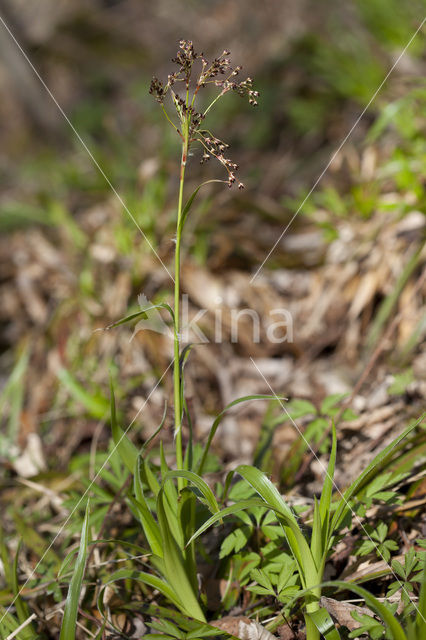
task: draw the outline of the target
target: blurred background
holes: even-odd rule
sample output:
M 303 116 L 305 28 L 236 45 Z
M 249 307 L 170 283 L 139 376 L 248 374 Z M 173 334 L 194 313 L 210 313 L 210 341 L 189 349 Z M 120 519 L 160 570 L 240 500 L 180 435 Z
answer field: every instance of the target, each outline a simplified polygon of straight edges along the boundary
M 180 142 L 148 91 L 152 75 L 167 79 L 180 38 L 191 39 L 209 60 L 230 48 L 232 60 L 253 78 L 261 96 L 256 111 L 235 95 L 227 95 L 209 116 L 209 128 L 230 144 L 245 191 L 210 184 L 192 210 L 184 245 L 183 290 L 189 295 L 191 314 L 209 308 L 201 326 L 212 337 L 214 313 L 220 297 L 224 318 L 231 308 L 252 308 L 265 317 L 271 308 L 283 307 L 293 314 L 293 343 L 270 344 L 263 332 L 259 344 L 253 343 L 250 323 L 240 329 L 238 344 L 233 344 L 225 321 L 223 342 L 196 349 L 188 366 L 187 388 L 197 436 L 204 438 L 213 414 L 238 395 L 270 390 L 249 359 L 251 355 L 275 392 L 297 401 L 302 429 L 306 422 L 299 401 L 308 401 L 321 418 L 320 403 L 332 393 L 336 401 L 352 391 L 375 349 L 378 357 L 351 403 L 357 419 L 340 426 L 354 436 L 341 446 L 353 460 L 367 430 L 374 441 L 368 453 L 405 420 L 418 415 L 426 397 L 425 300 L 425 48 L 424 27 L 404 51 L 426 13 L 425 0 L 327 0 L 265 0 L 261 3 L 244 0 L 37 0 L 0 0 L 0 155 L 2 187 L 0 197 L 0 404 L 2 424 L 0 447 L 5 486 L 10 489 L 13 477 L 89 468 L 89 454 L 108 447 L 109 371 L 115 383 L 123 424 L 128 424 L 143 406 L 134 424 L 135 438 L 145 438 L 155 429 L 172 385 L 168 374 L 145 406 L 145 399 L 170 362 L 173 347 L 163 335 L 143 331 L 130 343 L 133 327 L 95 332 L 137 309 L 140 292 L 153 301 L 170 300 L 170 279 L 135 225 L 135 220 L 167 266 L 172 262 Z M 273 468 L 280 469 L 294 442 L 293 427 L 284 419 L 272 433 L 265 403 L 242 410 L 225 422 L 216 448 L 225 463 L 254 459 L 263 427 L 274 440 Z M 365 107 L 367 111 L 252 284 L 250 280 Z M 188 170 L 188 196 L 201 179 L 223 177 L 219 167 L 201 165 L 193 157 Z M 320 442 L 325 421 L 310 430 L 313 444 Z M 396 60 L 398 64 L 373 102 L 369 102 Z

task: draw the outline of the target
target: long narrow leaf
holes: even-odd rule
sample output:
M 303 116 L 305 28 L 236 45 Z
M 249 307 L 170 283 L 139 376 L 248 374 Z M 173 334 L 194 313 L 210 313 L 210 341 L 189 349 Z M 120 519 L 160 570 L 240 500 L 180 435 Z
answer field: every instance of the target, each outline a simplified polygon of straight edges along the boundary
M 120 580 L 127 580 L 127 579 L 141 582 L 159 591 L 177 607 L 181 608 L 181 603 L 175 592 L 173 590 L 166 582 L 157 576 L 146 572 L 141 572 L 130 569 L 122 569 L 115 572 L 109 576 L 107 581 L 102 587 L 106 587 L 107 585 Z
M 292 550 L 299 567 L 303 586 L 306 586 L 305 579 L 309 580 L 308 584 L 316 585 L 319 582 L 315 567 L 309 547 L 300 530 L 293 514 L 288 514 L 281 504 L 268 504 L 265 499 L 253 498 L 247 500 L 242 500 L 237 503 L 225 508 L 214 514 L 200 526 L 190 539 L 187 544 L 189 544 L 207 530 L 212 525 L 228 516 L 233 515 L 241 511 L 261 507 L 273 510 L 276 514 L 288 537 L 290 537 L 293 545 Z M 305 575 L 304 560 L 306 563 L 307 570 Z M 297 543 L 301 544 L 301 549 L 297 549 Z
M 121 319 L 114 323 L 106 327 L 105 330 L 109 330 L 115 328 L 128 322 L 130 322 L 138 318 L 148 319 L 147 312 L 154 310 L 163 309 L 167 310 L 170 315 L 174 324 L 174 314 L 173 310 L 169 304 L 165 303 L 158 303 L 160 304 L 151 305 L 145 308 L 126 317 Z
M 179 526 L 182 533 L 182 538 L 185 544 L 190 538 L 195 530 L 196 508 L 196 497 L 189 487 L 183 487 L 179 493 L 178 514 L 177 514 Z M 196 562 L 195 541 L 182 549 L 186 573 L 191 583 L 194 593 L 198 592 L 197 566 Z
M 149 460 L 143 460 L 143 473 L 144 473 L 149 487 L 156 498 L 160 490 L 160 485 L 151 468 Z
M 330 523 L 330 510 L 332 498 L 334 473 L 335 467 L 337 448 L 337 438 L 335 425 L 333 421 L 332 426 L 332 446 L 328 465 L 320 498 L 319 510 L 321 521 L 323 553 L 327 553 L 328 549 L 326 548 Z
M 162 537 L 163 549 L 163 558 L 166 578 L 168 583 L 176 594 L 181 602 L 180 609 L 195 619 L 205 622 L 206 620 L 202 610 L 192 586 L 192 581 L 188 576 L 185 569 L 185 563 L 183 554 L 176 541 L 168 522 L 164 505 L 164 492 L 161 488 L 157 500 L 157 514 Z
M 254 394 L 238 398 L 228 404 L 219 415 L 215 419 L 211 428 L 209 434 L 201 460 L 198 467 L 197 472 L 201 477 L 212 441 L 219 425 L 228 410 L 234 406 L 247 401 L 265 399 L 285 400 L 285 398 L 278 398 L 274 395 L 268 394 Z
M 193 472 L 185 470 L 172 470 L 167 472 L 163 479 L 163 484 L 172 479 L 178 477 L 183 477 L 197 487 L 205 499 L 206 504 L 212 513 L 215 513 L 219 511 L 219 507 L 215 497 L 212 491 L 206 482 L 197 474 Z
M 340 525 L 346 514 L 350 510 L 349 501 L 354 496 L 371 481 L 372 477 L 376 472 L 376 469 L 381 467 L 386 464 L 392 456 L 394 450 L 397 446 L 422 420 L 425 414 L 423 414 L 416 422 L 409 426 L 383 450 L 377 455 L 361 474 L 346 490 L 338 506 L 333 518 L 330 529 L 330 535 L 332 535 Z
M 160 453 L 161 475 L 163 480 L 162 485 L 165 494 L 170 507 L 174 514 L 177 514 L 177 509 L 178 493 L 176 488 L 173 482 L 164 482 L 164 478 L 169 474 L 169 467 L 168 467 L 164 452 L 163 442 L 160 442 Z
M 18 561 L 22 540 L 20 540 L 15 554 L 12 571 L 12 586 L 15 599 L 15 607 L 19 622 L 21 624 L 25 623 L 30 616 L 29 608 L 26 602 L 19 596 L 18 571 Z M 36 638 L 36 633 L 32 625 L 30 623 L 21 631 L 20 636 L 22 640 Z
M 134 444 L 129 439 L 123 430 L 119 427 L 117 422 L 115 396 L 112 380 L 110 377 L 110 395 L 111 423 L 112 435 L 115 446 L 122 461 L 131 473 L 133 473 L 138 456 L 138 451 Z
M 213 179 L 204 182 L 199 185 L 194 191 L 189 198 L 184 207 L 181 214 L 178 230 L 178 234 L 181 234 L 189 212 L 195 198 L 201 188 L 206 185 L 210 183 L 219 182 L 224 182 L 221 180 Z
M 89 531 L 89 501 L 86 507 L 86 511 L 83 523 L 79 550 L 69 588 L 64 610 L 64 614 L 60 634 L 60 640 L 75 640 L 77 615 L 80 596 L 83 580 L 86 562 Z
M 340 635 L 336 628 L 332 619 L 330 615 L 326 609 L 321 608 L 313 612 L 304 614 L 311 619 L 322 636 L 327 640 L 340 640 Z
M 254 467 L 247 465 L 240 465 L 236 470 L 257 492 L 266 502 L 266 506 L 270 506 L 274 509 L 286 535 L 288 543 L 297 562 L 302 584 L 308 587 L 317 583 L 321 580 L 318 575 L 315 562 L 308 544 L 297 522 L 297 520 L 290 508 L 285 502 L 277 489 L 264 473 Z
M 312 555 L 315 560 L 317 568 L 319 568 L 321 564 L 321 560 L 323 555 L 323 551 L 321 529 L 322 531 L 321 522 L 320 506 L 316 497 L 314 497 L 314 512 L 312 529 L 311 542 L 311 549 Z
M 162 551 L 161 536 L 159 528 L 147 504 L 144 493 L 140 473 L 141 460 L 139 456 L 135 465 L 134 478 L 134 490 L 136 498 L 134 502 L 134 506 L 137 512 L 150 548 L 155 555 L 162 557 Z
M 399 623 L 387 607 L 368 591 L 362 587 L 358 585 L 341 581 L 330 581 L 322 584 L 321 587 L 336 587 L 340 590 L 348 590 L 353 592 L 365 600 L 366 604 L 380 617 L 390 632 L 393 640 L 407 640 L 407 636 Z M 420 635 L 418 640 L 422 637 Z
M 200 526 L 187 543 L 187 546 L 213 525 L 225 518 L 225 517 L 233 515 L 241 511 L 257 507 L 265 507 L 265 502 L 258 498 L 253 498 L 248 500 L 242 500 L 237 503 L 223 509 L 213 515 Z

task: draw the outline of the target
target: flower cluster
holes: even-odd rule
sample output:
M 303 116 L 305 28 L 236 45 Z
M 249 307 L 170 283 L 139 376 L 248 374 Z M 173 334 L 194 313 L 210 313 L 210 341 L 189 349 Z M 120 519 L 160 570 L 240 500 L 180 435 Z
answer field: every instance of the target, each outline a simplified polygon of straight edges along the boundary
M 216 101 L 226 93 L 232 90 L 242 97 L 247 96 L 250 104 L 256 106 L 259 93 L 253 89 L 253 80 L 249 77 L 239 82 L 235 80 L 242 69 L 241 65 L 232 68 L 229 50 L 224 50 L 222 54 L 211 62 L 206 59 L 202 53 L 197 53 L 191 41 L 181 40 L 178 53 L 172 61 L 180 68 L 168 76 L 168 81 L 164 85 L 156 76 L 152 80 L 149 91 L 161 105 L 166 116 L 189 149 L 192 143 L 199 142 L 203 150 L 202 163 L 214 156 L 224 167 L 228 174 L 227 184 L 230 188 L 236 181 L 235 172 L 238 168 L 237 164 L 225 157 L 224 153 L 229 146 L 214 136 L 209 131 L 199 128 L 202 122 Z M 196 111 L 194 105 L 198 92 L 209 84 L 221 89 L 219 93 L 207 107 L 204 111 Z M 165 109 L 164 104 L 165 96 L 169 90 L 179 119 L 179 127 L 175 125 Z M 184 83 L 185 93 L 184 97 L 178 94 L 175 85 L 180 82 Z M 201 68 L 193 80 L 193 66 L 197 61 L 201 61 Z M 243 184 L 238 182 L 239 189 L 244 188 Z

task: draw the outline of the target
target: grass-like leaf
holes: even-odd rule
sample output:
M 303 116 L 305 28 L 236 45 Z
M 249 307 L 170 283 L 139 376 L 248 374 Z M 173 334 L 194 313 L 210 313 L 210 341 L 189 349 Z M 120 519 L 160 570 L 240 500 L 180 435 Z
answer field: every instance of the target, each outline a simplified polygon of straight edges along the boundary
M 107 585 L 122 580 L 132 580 L 141 582 L 157 590 L 178 608 L 182 608 L 181 602 L 172 588 L 163 580 L 157 576 L 146 572 L 141 572 L 130 569 L 122 569 L 115 572 L 109 576 L 107 582 L 103 584 L 103 589 L 100 593 L 98 599 L 98 607 L 101 613 L 104 614 L 102 593 Z
M 368 591 L 362 587 L 358 585 L 341 581 L 330 581 L 322 584 L 321 587 L 336 587 L 340 590 L 349 590 L 365 600 L 366 604 L 380 617 L 390 633 L 393 640 L 407 640 L 407 637 L 402 627 L 387 607 Z M 417 640 L 421 640 L 421 636 L 419 636 Z
M 134 472 L 136 462 L 139 454 L 138 450 L 126 435 L 124 431 L 120 428 L 117 422 L 115 396 L 112 380 L 110 377 L 110 399 L 111 421 L 111 425 L 113 441 L 121 459 L 131 473 Z
M 183 209 L 180 217 L 178 229 L 178 233 L 181 234 L 189 212 L 191 208 L 195 198 L 201 188 L 207 184 L 217 182 L 222 183 L 222 180 L 215 179 L 211 179 L 200 184 L 194 191 L 188 199 Z
M 206 504 L 212 513 L 216 513 L 219 511 L 219 507 L 215 497 L 212 491 L 206 482 L 197 474 L 193 472 L 185 470 L 171 470 L 166 473 L 163 479 L 163 485 L 165 483 L 173 478 L 180 477 L 184 478 L 198 488 L 198 489 L 204 498 Z
M 79 550 L 69 588 L 65 605 L 64 613 L 59 640 L 75 640 L 76 626 L 78 608 L 81 590 L 86 563 L 88 542 L 89 530 L 89 503 L 88 501 L 83 523 Z
M 66 368 L 60 368 L 57 373 L 58 378 L 74 399 L 83 405 L 92 416 L 98 419 L 102 419 L 107 415 L 109 406 L 108 400 L 102 396 L 90 394 L 72 375 Z
M 142 463 L 141 459 L 139 456 L 135 465 L 134 478 L 134 490 L 136 498 L 134 505 L 137 512 L 150 548 L 155 555 L 162 557 L 162 551 L 161 536 L 159 528 L 149 508 L 145 498 L 140 472 L 140 467 Z
M 202 475 L 204 467 L 212 441 L 219 425 L 228 410 L 234 406 L 247 401 L 265 399 L 285 400 L 285 398 L 278 398 L 274 395 L 268 394 L 254 394 L 238 398 L 228 404 L 223 410 L 215 419 L 211 428 L 209 434 L 202 458 L 201 459 L 197 471 L 198 475 Z
M 163 309 L 167 310 L 171 317 L 173 324 L 174 322 L 174 314 L 173 310 L 169 304 L 165 303 L 161 303 L 157 304 L 151 305 L 139 311 L 129 315 L 106 327 L 105 330 L 109 330 L 115 328 L 124 324 L 130 322 L 139 318 L 144 319 L 148 319 L 147 312 L 154 310 Z
M 248 500 L 242 500 L 237 503 L 225 508 L 214 514 L 199 527 L 187 543 L 187 546 L 213 525 L 225 518 L 225 517 L 233 515 L 241 511 L 257 507 L 263 507 L 267 506 L 260 498 L 252 498 Z
M 303 587 L 311 587 L 319 582 L 316 564 L 308 544 L 299 526 L 295 516 L 280 494 L 278 490 L 275 486 L 264 473 L 254 467 L 247 465 L 240 465 L 236 470 L 256 491 L 262 497 L 266 504 L 264 505 L 274 510 L 284 530 L 288 543 L 297 562 Z
M 162 538 L 164 567 L 166 580 L 175 593 L 180 602 L 180 609 L 193 618 L 205 622 L 205 617 L 192 586 L 192 581 L 188 576 L 185 567 L 185 561 L 183 553 L 179 547 L 173 534 L 174 533 L 179 537 L 179 532 L 172 532 L 166 515 L 164 490 L 161 488 L 157 498 L 157 515 Z
M 394 450 L 401 441 L 422 421 L 425 414 L 423 414 L 416 422 L 410 425 L 384 449 L 378 454 L 354 482 L 346 489 L 334 515 L 330 526 L 329 537 L 333 535 L 340 525 L 350 508 L 349 501 L 354 496 L 369 483 L 379 468 L 385 465 L 388 460 L 392 457 Z
M 18 561 L 22 540 L 19 543 L 15 554 L 12 571 L 12 586 L 15 597 L 15 607 L 19 622 L 21 624 L 25 623 L 28 619 L 30 615 L 29 609 L 27 603 L 21 598 L 19 594 L 18 571 Z M 32 625 L 30 624 L 20 632 L 19 637 L 23 640 L 37 638 L 37 635 Z
M 319 632 L 326 640 L 340 640 L 340 635 L 336 628 L 332 619 L 330 615 L 326 609 L 321 608 L 311 613 L 307 613 L 306 616 L 312 621 Z

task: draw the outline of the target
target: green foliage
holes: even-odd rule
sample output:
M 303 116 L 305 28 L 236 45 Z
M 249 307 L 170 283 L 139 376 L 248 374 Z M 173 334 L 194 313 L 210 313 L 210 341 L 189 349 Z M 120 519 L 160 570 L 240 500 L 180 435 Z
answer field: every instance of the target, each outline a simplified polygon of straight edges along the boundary
M 310 446 L 314 449 L 318 446 L 320 453 L 325 453 L 329 447 L 331 441 L 327 436 L 330 424 L 330 419 L 336 417 L 340 411 L 340 404 L 348 394 L 342 393 L 331 395 L 325 398 L 321 404 L 319 411 L 310 401 L 299 398 L 295 398 L 285 404 L 285 412 L 276 423 L 281 423 L 290 417 L 294 421 L 304 418 L 308 421 L 303 432 L 303 436 L 294 442 L 282 466 L 281 479 L 284 486 L 291 486 L 295 475 L 300 467 L 304 455 Z M 357 417 L 353 410 L 346 408 L 342 414 L 342 419 L 351 420 Z
M 106 453 L 75 456 L 69 468 L 80 476 L 62 506 L 75 510 L 67 535 L 81 528 L 81 542 L 71 577 L 68 570 L 76 552 L 67 555 L 56 583 L 48 586 L 59 602 L 63 583 L 69 586 L 60 640 L 75 638 L 77 614 L 89 544 L 89 527 L 100 528 L 111 505 L 123 488 L 123 498 L 135 520 L 126 532 L 128 538 L 143 537 L 144 550 L 128 540 L 114 542 L 116 548 L 131 545 L 144 557 L 145 570 L 139 571 L 126 559 L 126 568 L 108 574 L 102 569 L 98 607 L 106 625 L 109 619 L 103 598 L 107 586 L 114 591 L 138 588 L 144 597 L 136 605 L 153 618 L 147 639 L 209 637 L 220 633 L 206 624 L 206 597 L 199 587 L 197 562 L 201 555 L 210 563 L 218 563 L 218 573 L 226 577 L 226 588 L 220 602 L 224 613 L 240 603 L 242 589 L 251 594 L 254 606 L 260 595 L 290 616 L 297 600 L 302 599 L 308 640 L 340 637 L 330 616 L 320 605 L 325 565 L 353 514 L 364 519 L 371 506 L 379 501 L 391 506 L 403 500 L 395 488 L 412 459 L 398 458 L 400 444 L 417 425 L 411 425 L 360 474 L 340 498 L 332 494 L 337 442 L 334 426 L 329 437 L 330 422 L 340 414 L 344 394 L 330 395 L 317 407 L 307 400 L 296 398 L 286 405 L 286 412 L 278 414 L 276 397 L 270 404 L 256 453 L 254 466 L 242 465 L 229 474 L 224 487 L 218 482 L 214 493 L 205 475 L 221 467 L 210 446 L 227 411 L 241 403 L 257 399 L 271 399 L 269 395 L 250 395 L 233 401 L 214 419 L 204 447 L 192 441 L 192 430 L 185 452 L 182 437 L 183 418 L 189 419 L 184 392 L 184 363 L 189 353 L 179 342 L 179 245 L 190 212 L 201 186 L 217 180 L 208 180 L 195 189 L 186 202 L 183 198 L 186 155 L 198 130 L 187 96 L 185 107 L 175 98 L 183 154 L 176 226 L 175 308 L 161 301 L 147 309 L 134 311 L 108 328 L 144 318 L 151 308 L 167 311 L 174 330 L 175 449 L 169 463 L 162 441 L 151 456 L 147 454 L 148 441 L 140 450 L 127 435 L 117 411 L 112 380 L 110 403 L 100 388 L 82 383 L 80 371 L 61 368 L 57 377 L 73 403 L 95 419 L 103 419 L 110 406 L 112 441 Z M 317 222 L 330 242 L 338 237 L 336 220 L 356 213 L 367 219 L 376 209 L 386 210 L 382 187 L 391 180 L 401 192 L 413 192 L 422 211 L 424 149 L 421 116 L 425 95 L 423 88 L 386 107 L 370 130 L 368 141 L 372 145 L 379 136 L 395 129 L 399 140 L 386 163 L 372 180 L 361 183 L 356 175 L 347 194 L 327 186 L 316 195 L 313 210 L 318 206 L 330 211 L 330 218 Z M 299 132 L 319 131 L 332 109 L 347 99 L 365 105 L 383 77 L 384 64 L 380 56 L 373 55 L 369 39 L 350 35 L 340 43 L 316 33 L 299 42 L 297 58 L 312 68 L 321 85 L 287 98 L 286 113 Z M 384 624 L 368 616 L 353 614 L 363 626 L 349 637 L 366 633 L 373 639 L 386 635 L 397 640 L 420 640 L 426 627 L 410 602 L 423 581 L 418 607 L 425 613 L 424 552 L 409 550 L 402 561 L 391 557 L 399 545 L 389 537 L 389 526 L 382 521 L 362 525 L 365 536 L 355 552 L 362 557 L 373 553 L 390 563 L 397 579 L 388 585 L 387 598 L 401 590 L 407 632 L 395 616 L 394 606 L 390 607 L 359 586 L 328 582 L 329 587 L 351 589 L 378 614 Z M 270 469 L 269 451 L 275 428 L 289 419 L 305 419 L 304 438 L 294 444 L 281 475 L 284 485 L 291 486 L 309 445 L 330 456 L 320 497 L 315 495 L 313 507 L 301 519 L 302 508 L 294 509 L 260 468 Z M 65 207 L 52 197 L 46 206 L 5 205 L 0 223 L 3 227 L 34 222 L 62 227 L 77 251 L 84 251 L 88 240 Z M 385 47 L 404 44 L 408 21 L 399 3 L 371 2 L 357 1 L 360 15 Z M 126 195 L 126 201 L 149 238 L 156 238 L 157 212 L 165 207 L 167 181 L 163 174 L 148 182 L 141 195 Z M 30 352 L 24 347 L 9 382 L 0 395 L 0 406 L 8 409 L 8 432 L 0 451 L 7 456 L 8 442 L 16 436 L 19 415 L 23 405 L 22 385 Z M 96 177 L 88 179 L 72 167 L 54 167 L 50 175 L 57 191 L 61 183 L 98 194 L 105 188 Z M 409 261 L 394 291 L 385 299 L 372 330 L 371 345 L 386 322 L 408 278 L 418 265 L 421 248 Z M 75 113 L 76 123 L 93 136 L 102 134 L 101 120 L 106 114 L 102 99 L 83 105 Z M 99 149 L 108 175 L 123 179 L 127 191 L 132 191 L 129 162 L 122 148 L 113 162 Z M 2 633 L 10 634 L 29 616 L 26 602 L 18 597 L 13 614 L 2 609 Z M 228 517 L 232 528 L 212 552 L 202 545 L 201 534 Z M 17 516 L 16 523 L 28 548 L 40 557 L 45 542 Z M 121 252 L 128 254 L 135 248 L 129 225 L 119 221 L 113 237 Z M 95 282 L 89 261 L 81 271 L 79 283 L 81 297 L 94 296 Z M 18 596 L 17 549 L 12 569 L 5 561 L 6 553 L 3 545 L 2 558 L 9 589 Z M 402 394 L 413 377 L 410 369 L 396 377 L 389 393 Z M 50 579 L 60 560 L 53 550 L 38 570 Z M 85 507 L 87 488 L 91 491 L 91 512 L 76 507 Z M 36 637 L 30 624 L 17 638 Z M 89 482 L 89 461 L 92 467 L 99 484 Z M 341 415 L 345 421 L 357 416 L 348 408 Z M 167 603 L 167 608 L 149 602 L 154 591 L 158 601 Z M 388 468 L 394 461 L 402 467 L 399 474 Z M 87 362 L 84 375 L 89 379 L 91 367 Z M 153 438 L 162 430 L 166 413 Z M 402 216 L 410 208 L 400 203 Z M 244 479 L 234 484 L 234 472 Z M 268 131 L 264 121 L 260 131 Z
M 389 386 L 387 391 L 391 395 L 401 395 L 405 393 L 407 387 L 410 383 L 414 381 L 414 375 L 411 367 L 403 372 L 395 376 L 393 383 Z
M 60 640 L 75 640 L 76 625 L 80 595 L 82 587 L 85 568 L 89 535 L 89 502 L 86 508 L 86 512 L 82 528 L 80 545 L 75 565 L 73 575 L 69 586 L 68 593 L 65 605 L 63 618 L 60 635 Z
M 375 552 L 379 559 L 382 559 L 389 563 L 392 551 L 398 550 L 398 544 L 393 540 L 387 538 L 388 532 L 388 527 L 384 522 L 380 521 L 377 525 L 373 526 L 366 524 L 363 528 L 363 532 L 368 535 L 368 539 L 362 541 L 356 551 L 356 555 L 365 556 L 372 552 Z
M 390 483 L 391 474 L 380 478 L 380 473 L 392 459 L 399 444 L 418 424 L 410 425 L 374 459 L 346 490 L 336 503 L 332 502 L 333 480 L 337 448 L 335 427 L 332 432 L 332 448 L 320 500 L 315 500 L 310 541 L 300 526 L 294 513 L 271 482 L 259 469 L 246 465 L 240 465 L 235 471 L 228 474 L 225 489 L 229 487 L 235 472 L 242 476 L 243 480 L 259 494 L 261 500 L 250 498 L 243 492 L 243 499 L 211 516 L 194 534 L 191 541 L 219 520 L 243 510 L 250 513 L 264 505 L 274 516 L 281 525 L 290 554 L 290 561 L 283 563 L 277 576 L 271 566 L 257 566 L 251 570 L 251 576 L 257 583 L 247 588 L 253 593 L 260 595 L 271 595 L 284 602 L 298 591 L 305 601 L 305 618 L 308 640 L 319 638 L 319 632 L 331 639 L 339 637 L 329 614 L 320 607 L 321 584 L 326 561 L 343 526 L 352 519 L 354 499 L 361 499 L 372 483 L 376 480 L 369 497 L 376 496 L 388 500 L 395 496 L 381 490 Z M 388 561 L 391 555 L 398 547 L 394 541 L 387 539 L 388 527 L 385 523 L 379 523 L 375 529 L 367 525 L 363 528 L 369 539 L 359 549 L 360 554 L 370 553 L 374 549 L 379 556 Z M 386 608 L 380 604 L 379 611 L 388 627 L 395 630 L 394 638 L 398 638 L 399 625 L 390 624 Z M 234 544 L 236 536 L 226 538 L 226 550 Z M 333 408 L 336 398 L 326 403 L 326 408 Z M 297 569 L 298 579 L 293 577 Z M 311 410 L 311 406 L 304 409 Z

